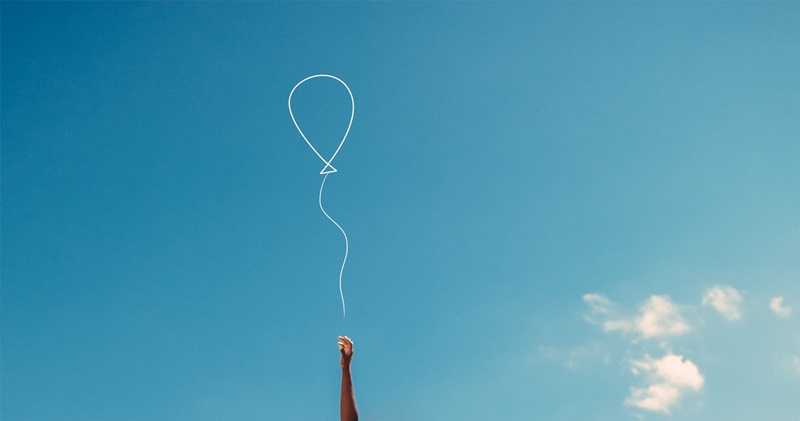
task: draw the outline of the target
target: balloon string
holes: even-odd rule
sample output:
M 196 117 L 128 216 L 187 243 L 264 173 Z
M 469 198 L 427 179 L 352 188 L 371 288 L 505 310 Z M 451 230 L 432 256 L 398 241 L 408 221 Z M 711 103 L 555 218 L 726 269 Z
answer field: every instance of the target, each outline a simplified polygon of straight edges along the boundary
M 342 303 L 343 313 L 343 317 L 346 317 L 346 311 L 345 302 L 342 289 L 342 277 L 343 273 L 346 263 L 348 255 L 349 249 L 349 245 L 348 238 L 345 232 L 341 226 L 332 218 L 328 214 L 324 209 L 322 203 L 322 194 L 325 182 L 329 174 L 325 174 L 320 188 L 319 199 L 319 206 L 322 212 L 342 233 L 344 237 L 345 241 L 345 254 L 340 271 L 339 278 L 339 289 Z

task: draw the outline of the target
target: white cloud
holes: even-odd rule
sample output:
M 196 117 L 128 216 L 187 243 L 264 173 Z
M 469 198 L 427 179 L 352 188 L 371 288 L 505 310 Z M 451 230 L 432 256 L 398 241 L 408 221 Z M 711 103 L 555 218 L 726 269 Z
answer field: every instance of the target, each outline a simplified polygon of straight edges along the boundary
M 593 294 L 585 294 L 582 299 L 591 307 L 592 313 L 599 314 L 608 314 L 611 307 L 611 303 L 610 300 L 601 294 L 591 293 Z
M 645 305 L 641 308 L 641 312 L 636 322 L 637 330 L 646 338 L 665 336 L 680 335 L 690 330 L 689 325 L 685 322 L 678 309 L 670 300 L 668 296 L 662 295 L 653 295 Z
M 631 388 L 631 395 L 625 400 L 625 404 L 629 406 L 634 406 L 648 411 L 669 413 L 670 407 L 677 403 L 680 396 L 680 390 L 676 387 L 664 384 L 654 384 L 644 388 Z
M 792 360 L 792 364 L 795 370 L 796 374 L 800 375 L 800 356 L 796 357 L 795 356 Z
M 627 318 L 614 318 L 611 312 L 612 304 L 607 298 L 600 294 L 586 294 L 583 298 L 592 311 L 592 317 L 588 319 L 591 323 L 599 324 L 605 332 L 622 331 L 620 332 L 637 334 L 646 339 L 669 336 L 675 336 L 688 332 L 691 328 L 680 313 L 678 307 L 672 303 L 669 297 L 665 295 L 653 295 L 648 300 L 639 310 L 638 315 Z
M 695 364 L 687 359 L 684 363 L 683 356 L 670 353 L 660 359 L 654 359 L 647 355 L 643 361 L 631 361 L 633 374 L 645 376 L 649 385 L 641 388 L 631 388 L 631 393 L 625 401 L 626 405 L 650 411 L 669 414 L 672 407 L 679 403 L 680 399 L 689 391 L 699 391 L 704 386 L 704 378 Z
M 787 306 L 784 308 L 783 303 L 784 297 L 780 296 L 772 298 L 770 302 L 770 307 L 773 312 L 779 317 L 783 317 L 784 318 L 789 317 L 792 313 L 792 308 Z
M 707 290 L 702 300 L 703 305 L 709 305 L 716 309 L 722 316 L 728 320 L 737 320 L 741 319 L 741 312 L 739 308 L 743 300 L 741 294 L 735 289 L 729 286 L 721 286 L 719 285 Z

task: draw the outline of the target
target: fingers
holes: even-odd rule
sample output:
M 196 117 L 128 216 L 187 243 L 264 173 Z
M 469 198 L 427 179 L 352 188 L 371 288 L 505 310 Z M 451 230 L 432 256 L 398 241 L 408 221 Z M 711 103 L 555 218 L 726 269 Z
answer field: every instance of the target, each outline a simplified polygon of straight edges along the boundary
M 340 361 L 340 365 L 344 368 L 349 368 L 350 364 L 353 354 L 353 341 L 349 337 L 345 336 L 337 336 L 338 340 L 338 345 L 341 355 Z
M 353 346 L 353 342 L 349 337 L 345 336 L 338 336 L 339 341 L 338 342 L 339 349 L 343 351 L 347 350 L 347 351 L 351 350 Z

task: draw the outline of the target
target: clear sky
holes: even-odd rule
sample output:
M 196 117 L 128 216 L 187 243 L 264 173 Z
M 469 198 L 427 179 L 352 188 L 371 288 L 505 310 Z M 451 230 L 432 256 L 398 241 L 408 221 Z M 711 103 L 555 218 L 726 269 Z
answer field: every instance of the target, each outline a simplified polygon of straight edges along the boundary
M 800 409 L 800 3 L 636 2 L 615 3 L 429 2 L 393 3 L 132 2 L 2 3 L 2 420 L 335 420 L 338 415 L 339 371 L 336 334 L 355 339 L 354 379 L 363 420 L 793 420 Z M 348 317 L 342 318 L 337 276 L 344 250 L 343 237 L 316 206 L 323 164 L 305 144 L 289 118 L 286 98 L 297 81 L 321 72 L 346 80 L 356 99 L 355 121 L 325 187 L 325 207 L 349 234 L 351 252 L 343 278 Z M 324 155 L 335 149 L 349 118 L 349 96 L 334 80 L 315 79 L 297 90 L 297 120 Z

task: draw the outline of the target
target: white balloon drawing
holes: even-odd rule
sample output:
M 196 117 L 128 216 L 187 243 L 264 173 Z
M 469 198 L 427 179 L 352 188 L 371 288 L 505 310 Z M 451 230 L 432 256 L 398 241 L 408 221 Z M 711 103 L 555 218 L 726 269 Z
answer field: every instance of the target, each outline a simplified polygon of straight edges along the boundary
M 297 83 L 290 93 L 288 101 L 288 104 L 290 115 L 295 126 L 307 144 L 314 152 L 325 164 L 320 174 L 327 174 L 337 172 L 337 171 L 331 164 L 340 150 L 348 135 L 353 122 L 354 112 L 354 99 L 351 91 L 347 84 L 338 77 L 326 74 L 317 74 L 306 78 Z M 300 128 L 294 116 L 291 103 L 294 92 L 300 85 L 307 81 L 316 78 L 331 78 L 341 83 L 347 90 L 350 96 L 351 102 L 351 114 L 347 129 L 341 141 L 331 157 L 326 160 L 317 150 L 308 139 Z
M 319 193 L 319 206 L 323 214 L 340 230 L 344 237 L 345 243 L 345 253 L 339 275 L 339 290 L 342 304 L 343 316 L 346 316 L 346 309 L 342 286 L 342 278 L 348 255 L 349 249 L 349 243 L 347 235 L 343 228 L 324 210 L 322 203 L 322 195 L 326 179 L 329 174 L 337 172 L 336 168 L 331 165 L 334 159 L 338 154 L 348 135 L 353 122 L 354 112 L 354 99 L 351 91 L 347 84 L 337 77 L 325 74 L 317 74 L 306 78 L 297 83 L 290 93 L 288 101 L 289 112 L 293 122 L 298 131 L 308 145 L 314 152 L 325 164 L 320 174 L 324 175 Z M 296 89 L 305 82 L 315 78 L 330 78 L 339 82 L 344 85 L 350 95 L 351 103 L 351 114 L 347 129 L 339 145 L 330 158 L 326 160 L 317 150 L 308 139 L 300 128 L 294 116 L 291 103 L 292 97 Z

